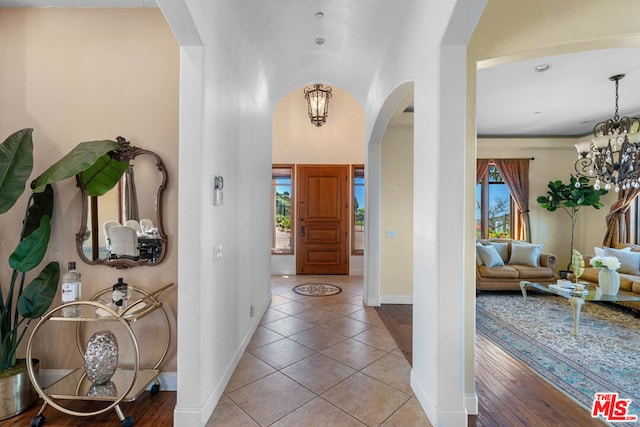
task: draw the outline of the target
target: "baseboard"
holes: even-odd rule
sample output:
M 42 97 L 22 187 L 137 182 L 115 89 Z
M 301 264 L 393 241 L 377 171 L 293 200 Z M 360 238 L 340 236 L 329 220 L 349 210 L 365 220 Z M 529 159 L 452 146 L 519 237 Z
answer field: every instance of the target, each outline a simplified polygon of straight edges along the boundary
M 388 295 L 381 295 L 381 303 L 384 304 L 413 304 L 413 296 L 411 295 L 390 295 L 386 294 Z
M 452 426 L 468 426 L 468 413 L 466 409 L 458 411 L 452 410 L 447 410 L 434 406 L 428 398 L 421 384 L 415 376 L 412 369 L 410 377 L 411 386 L 417 399 L 422 407 L 430 422 L 434 426 L 441 426 L 445 427 Z
M 200 412 L 201 416 L 200 425 L 205 425 L 213 413 L 222 395 L 241 359 L 263 316 L 271 301 L 272 296 L 270 291 L 267 297 L 262 303 L 255 317 L 252 325 L 245 335 L 241 343 L 220 379 L 205 401 Z
M 477 393 L 473 392 L 475 393 L 467 394 L 465 396 L 465 406 L 468 414 L 471 415 L 478 415 L 478 398 Z
M 375 307 L 379 307 L 381 303 L 380 300 L 380 298 L 368 298 L 364 299 L 365 306 Z
M 39 384 L 42 388 L 46 388 L 72 371 L 73 370 L 55 369 L 40 369 L 38 377 Z M 161 372 L 158 377 L 161 391 L 177 391 L 177 372 Z

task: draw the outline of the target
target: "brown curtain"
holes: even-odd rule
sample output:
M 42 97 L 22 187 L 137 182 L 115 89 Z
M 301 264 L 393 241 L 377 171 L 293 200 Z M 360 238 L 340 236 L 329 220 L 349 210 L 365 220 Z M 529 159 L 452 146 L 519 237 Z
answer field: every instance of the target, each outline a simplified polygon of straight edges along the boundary
M 519 227 L 513 230 L 512 238 L 531 242 L 530 231 L 529 204 L 529 165 L 530 159 L 493 159 L 493 160 L 509 191 L 515 203 L 518 210 L 518 221 Z
M 626 215 L 632 202 L 640 193 L 640 189 L 633 188 L 619 192 L 619 199 L 613 204 L 606 218 L 607 230 L 603 241 L 603 245 L 609 247 L 614 247 L 619 243 L 624 243 L 628 241 L 628 232 L 626 220 Z
M 476 184 L 478 184 L 483 176 L 487 172 L 490 160 L 488 159 L 477 159 L 476 180 Z

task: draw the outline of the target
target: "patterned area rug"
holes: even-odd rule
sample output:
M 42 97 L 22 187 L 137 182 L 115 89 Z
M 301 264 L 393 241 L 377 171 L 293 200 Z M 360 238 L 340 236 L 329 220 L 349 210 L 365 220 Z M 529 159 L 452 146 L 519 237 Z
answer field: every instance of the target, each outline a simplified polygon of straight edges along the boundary
M 477 295 L 477 332 L 482 334 L 514 357 L 529 365 L 534 371 L 578 402 L 591 412 L 595 392 L 617 392 L 620 399 L 632 399 L 629 414 L 640 416 L 640 319 L 634 317 L 630 311 L 612 304 L 586 303 L 582 310 L 577 337 L 573 336 L 573 317 L 568 301 L 561 297 L 528 292 L 527 307 L 523 309 L 523 296 L 519 293 L 498 293 L 484 292 Z M 637 425 L 616 423 L 616 425 Z
M 293 291 L 298 294 L 308 296 L 327 296 L 339 294 L 342 290 L 341 288 L 335 285 L 330 284 L 316 283 L 309 283 L 307 284 L 302 284 L 294 287 Z

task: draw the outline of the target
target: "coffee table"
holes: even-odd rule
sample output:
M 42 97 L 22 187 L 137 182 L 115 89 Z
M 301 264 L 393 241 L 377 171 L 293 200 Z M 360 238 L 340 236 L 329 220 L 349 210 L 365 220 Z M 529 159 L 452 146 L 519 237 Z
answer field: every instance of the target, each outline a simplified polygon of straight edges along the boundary
M 640 302 L 640 297 L 636 297 L 625 293 L 620 292 L 615 295 L 603 295 L 597 286 L 588 285 L 584 288 L 589 292 L 585 295 L 575 295 L 573 291 L 569 290 L 560 290 L 549 287 L 554 283 L 537 283 L 526 281 L 521 281 L 520 286 L 523 296 L 523 307 L 526 308 L 527 289 L 534 289 L 546 293 L 561 296 L 568 299 L 572 310 L 574 325 L 573 335 L 578 336 L 578 327 L 580 316 L 580 311 L 582 307 L 587 301 L 600 302 Z

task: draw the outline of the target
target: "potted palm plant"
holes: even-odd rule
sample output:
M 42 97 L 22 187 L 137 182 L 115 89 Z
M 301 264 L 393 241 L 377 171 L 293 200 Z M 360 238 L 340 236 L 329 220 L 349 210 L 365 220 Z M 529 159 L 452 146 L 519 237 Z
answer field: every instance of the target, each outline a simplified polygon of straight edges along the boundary
M 108 153 L 120 150 L 120 145 L 112 140 L 82 142 L 68 154 L 31 182 L 31 193 L 24 211 L 24 217 L 21 226 L 2 225 L 4 232 L 20 229 L 19 243 L 7 260 L 11 271 L 9 286 L 0 287 L 0 421 L 21 412 L 33 403 L 37 397 L 28 379 L 25 360 L 16 359 L 16 353 L 31 321 L 40 317 L 48 310 L 56 294 L 60 273 L 59 263 L 55 261 L 48 262 L 37 275 L 27 283 L 27 276 L 40 265 L 46 253 L 50 236 L 54 202 L 54 191 L 51 184 L 91 169 L 94 164 L 106 162 L 115 165 L 115 170 L 124 170 L 126 166 L 116 165 Z M 0 146 L 0 214 L 4 214 L 14 207 L 24 192 L 33 168 L 33 154 L 32 129 L 24 129 L 10 135 Z M 103 188 L 107 176 L 106 187 L 115 185 L 121 175 L 105 173 L 99 179 L 97 173 L 92 174 L 88 181 L 100 180 Z M 114 168 L 101 168 L 106 170 Z
M 573 259 L 574 249 L 575 227 L 580 209 L 587 206 L 591 206 L 599 210 L 603 205 L 600 201 L 600 197 L 608 193 L 608 191 L 603 189 L 596 189 L 590 184 L 588 179 L 584 177 L 577 178 L 571 175 L 568 184 L 563 183 L 561 180 L 551 181 L 547 184 L 548 189 L 547 194 L 537 198 L 537 202 L 545 209 L 551 212 L 561 209 L 569 216 L 571 220 L 570 259 Z M 570 260 L 567 270 L 571 268 L 572 263 Z

